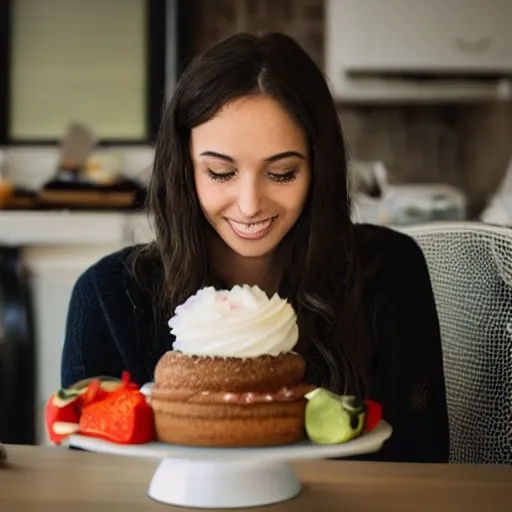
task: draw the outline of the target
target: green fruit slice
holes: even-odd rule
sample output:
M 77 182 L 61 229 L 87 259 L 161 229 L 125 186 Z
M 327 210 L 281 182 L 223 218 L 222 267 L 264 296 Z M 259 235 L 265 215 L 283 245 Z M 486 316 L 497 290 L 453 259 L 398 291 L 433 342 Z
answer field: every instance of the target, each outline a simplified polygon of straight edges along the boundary
M 308 436 L 313 442 L 320 444 L 338 444 L 346 442 L 360 435 L 363 430 L 365 422 L 365 408 L 364 403 L 360 403 L 352 396 L 339 396 L 320 387 L 305 395 L 307 401 L 305 413 L 305 425 Z
M 56 397 L 62 401 L 65 402 L 69 401 L 73 401 L 79 394 L 79 390 L 74 390 L 67 388 L 69 389 L 61 389 L 56 393 Z

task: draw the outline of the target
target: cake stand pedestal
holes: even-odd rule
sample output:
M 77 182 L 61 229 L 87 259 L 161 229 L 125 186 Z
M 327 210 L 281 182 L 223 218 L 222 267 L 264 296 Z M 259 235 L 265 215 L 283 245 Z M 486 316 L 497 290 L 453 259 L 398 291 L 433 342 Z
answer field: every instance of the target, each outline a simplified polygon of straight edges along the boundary
M 335 445 L 318 445 L 308 441 L 290 445 L 255 448 L 200 448 L 172 445 L 156 442 L 139 445 L 120 445 L 99 439 L 78 435 L 71 435 L 66 442 L 69 446 L 96 452 L 135 457 L 154 458 L 161 460 L 150 482 L 148 496 L 156 501 L 176 506 L 209 509 L 244 508 L 272 504 L 292 499 L 301 492 L 301 483 L 288 462 L 294 460 L 336 458 L 341 458 L 379 451 L 384 443 L 392 434 L 392 428 L 382 420 L 372 431 L 346 443 Z
M 160 502 L 185 507 L 208 508 L 241 508 L 266 505 L 288 500 L 298 495 L 301 490 L 301 483 L 291 467 L 283 462 L 257 461 L 228 461 L 222 462 L 210 460 L 206 461 L 167 458 L 160 463 L 151 481 L 148 494 L 150 498 Z

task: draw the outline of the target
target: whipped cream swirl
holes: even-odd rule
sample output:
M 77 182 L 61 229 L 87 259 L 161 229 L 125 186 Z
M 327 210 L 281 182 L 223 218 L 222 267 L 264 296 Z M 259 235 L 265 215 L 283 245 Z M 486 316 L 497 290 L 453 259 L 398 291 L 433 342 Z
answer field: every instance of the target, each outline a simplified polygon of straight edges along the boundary
M 217 290 L 212 287 L 203 288 L 176 308 L 175 315 L 170 319 L 168 324 L 175 339 L 173 348 L 187 355 L 219 357 L 236 357 L 243 358 L 270 355 L 274 356 L 291 351 L 298 341 L 298 329 L 295 312 L 290 304 L 275 294 L 270 298 L 257 286 L 234 286 L 231 290 Z

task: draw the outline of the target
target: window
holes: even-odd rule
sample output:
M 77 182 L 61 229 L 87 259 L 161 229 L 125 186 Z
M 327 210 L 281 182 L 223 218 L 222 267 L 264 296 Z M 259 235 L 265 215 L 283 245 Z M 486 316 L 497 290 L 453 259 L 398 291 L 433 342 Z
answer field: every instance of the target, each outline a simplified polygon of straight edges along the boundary
M 121 143 L 148 143 L 157 131 L 165 95 L 165 88 L 173 86 L 181 59 L 177 27 L 182 28 L 181 12 L 177 0 L 3 0 L 0 4 L 0 76 L 5 77 L 0 84 L 0 144 L 54 143 L 62 137 L 70 123 L 78 121 L 87 123 L 100 142 Z

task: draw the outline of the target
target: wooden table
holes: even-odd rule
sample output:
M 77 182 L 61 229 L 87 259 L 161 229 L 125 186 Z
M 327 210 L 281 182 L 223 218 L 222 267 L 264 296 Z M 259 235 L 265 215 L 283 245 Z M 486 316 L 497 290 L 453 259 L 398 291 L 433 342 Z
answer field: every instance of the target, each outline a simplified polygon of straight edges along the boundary
M 300 495 L 294 499 L 280 504 L 250 509 L 254 512 L 286 512 L 290 511 L 305 512 L 404 511 L 411 512 L 432 511 L 469 512 L 512 511 L 512 467 L 440 465 L 423 465 L 334 461 L 300 462 L 293 465 L 303 482 L 304 488 Z M 147 497 L 148 484 L 159 461 L 69 450 L 64 448 L 17 446 L 8 445 L 8 462 L 0 466 L 0 512 L 18 511 L 57 512 L 121 511 L 126 512 L 190 510 L 160 504 Z

